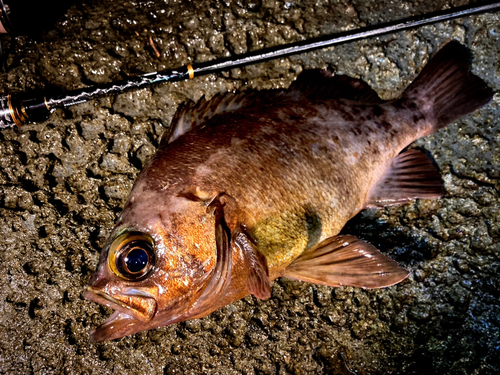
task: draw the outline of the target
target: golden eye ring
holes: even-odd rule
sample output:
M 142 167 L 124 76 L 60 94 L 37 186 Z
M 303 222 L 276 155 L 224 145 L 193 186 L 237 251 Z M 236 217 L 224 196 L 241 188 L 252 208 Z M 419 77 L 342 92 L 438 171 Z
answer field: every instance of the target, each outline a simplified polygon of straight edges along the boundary
M 154 249 L 154 241 L 148 234 L 140 232 L 126 232 L 115 239 L 109 248 L 108 264 L 111 270 L 118 276 L 128 281 L 138 281 L 144 279 L 151 271 L 156 263 L 156 257 Z

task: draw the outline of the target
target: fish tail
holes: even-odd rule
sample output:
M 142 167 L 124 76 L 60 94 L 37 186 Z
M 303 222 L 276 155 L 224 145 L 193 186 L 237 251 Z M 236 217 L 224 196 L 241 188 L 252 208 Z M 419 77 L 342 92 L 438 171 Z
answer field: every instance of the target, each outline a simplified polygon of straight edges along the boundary
M 403 99 L 417 104 L 424 113 L 432 119 L 432 128 L 427 130 L 427 134 L 436 131 L 457 119 L 476 110 L 491 101 L 493 92 L 482 79 L 470 73 L 471 63 L 471 55 L 467 48 L 455 40 L 445 45 L 425 67 L 417 78 L 407 89 L 403 95 Z

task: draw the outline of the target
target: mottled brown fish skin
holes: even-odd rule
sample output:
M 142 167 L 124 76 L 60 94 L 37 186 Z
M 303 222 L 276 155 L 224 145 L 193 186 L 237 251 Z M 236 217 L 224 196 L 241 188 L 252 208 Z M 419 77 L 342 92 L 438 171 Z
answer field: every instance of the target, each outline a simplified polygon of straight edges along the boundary
M 244 248 L 233 241 L 238 233 L 247 234 L 258 254 L 252 261 L 259 263 L 259 254 L 266 260 L 258 271 L 268 273 L 269 281 L 283 275 L 288 266 L 308 250 L 337 235 L 349 219 L 371 204 L 371 194 L 379 182 L 385 179 L 399 153 L 413 141 L 442 127 L 455 118 L 479 108 L 491 99 L 492 93 L 479 78 L 469 76 L 469 53 L 457 43 L 450 43 L 440 57 L 430 62 L 420 78 L 396 101 L 384 103 L 361 81 L 340 77 L 334 82 L 354 91 L 349 95 L 322 89 L 331 77 L 320 78 L 316 95 L 299 86 L 254 98 L 257 104 L 244 106 L 231 111 L 220 109 L 239 96 L 230 96 L 226 102 L 220 97 L 212 100 L 218 114 L 204 121 L 192 119 L 197 126 L 189 130 L 189 110 L 178 121 L 190 131 L 175 133 L 177 138 L 167 145 L 165 141 L 157 153 L 144 168 L 135 184 L 123 213 L 101 257 L 99 268 L 92 278 L 86 298 L 118 310 L 93 336 L 97 340 L 111 339 L 184 320 L 203 316 L 250 293 L 248 280 L 255 276 Z M 154 241 L 156 262 L 152 271 L 146 278 L 135 281 L 125 280 L 109 268 L 110 246 L 116 237 L 128 231 L 147 233 Z M 233 237 L 230 255 L 232 269 L 224 274 L 219 267 L 222 246 L 216 247 L 214 228 Z M 217 276 L 216 271 L 228 276 L 227 284 L 212 285 Z M 209 296 L 210 286 L 223 295 Z M 445 93 L 454 91 L 453 100 L 448 100 Z M 437 77 L 433 76 L 432 70 L 439 71 Z M 150 317 L 154 302 L 155 314 Z
M 149 187 L 166 196 L 176 195 L 189 186 L 197 186 L 205 192 L 224 192 L 235 199 L 238 215 L 234 223 L 244 223 L 266 257 L 273 279 L 306 248 L 314 245 L 323 239 L 337 234 L 348 220 L 363 208 L 369 189 L 382 174 L 390 160 L 429 126 L 428 121 L 418 112 L 419 123 L 413 124 L 414 110 L 397 108 L 392 104 L 370 106 L 357 104 L 346 100 L 311 101 L 302 97 L 300 108 L 293 102 L 270 108 L 255 108 L 217 118 L 200 129 L 195 129 L 177 140 L 155 156 L 148 169 L 155 172 L 148 174 Z M 165 186 L 174 186 L 165 191 Z

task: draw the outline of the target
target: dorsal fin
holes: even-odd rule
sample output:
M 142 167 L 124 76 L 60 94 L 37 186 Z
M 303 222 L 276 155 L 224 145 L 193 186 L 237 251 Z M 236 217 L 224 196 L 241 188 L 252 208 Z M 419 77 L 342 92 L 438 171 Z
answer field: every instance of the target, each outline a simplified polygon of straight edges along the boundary
M 235 93 L 218 94 L 208 101 L 203 97 L 196 103 L 189 101 L 182 104 L 174 115 L 169 132 L 164 135 L 159 148 L 163 149 L 170 143 L 192 129 L 202 125 L 213 117 L 233 112 L 253 106 L 275 105 L 284 100 L 297 101 L 301 100 L 302 95 L 294 95 L 294 93 L 302 93 L 305 97 L 324 99 L 331 99 L 342 98 L 362 102 L 368 104 L 382 102 L 376 92 L 369 87 L 364 81 L 346 76 L 334 74 L 333 70 L 329 69 L 322 70 L 304 70 L 288 90 L 282 89 L 259 91 L 247 91 Z
M 361 102 L 367 104 L 374 104 L 382 102 L 377 93 L 366 83 L 362 79 L 357 79 L 343 75 L 336 75 L 331 68 L 319 70 L 306 70 L 302 72 L 294 83 L 290 86 L 289 90 L 296 90 L 300 91 L 309 97 L 318 97 L 322 99 L 334 99 L 341 98 Z
M 169 133 L 164 135 L 160 145 L 160 149 L 165 147 L 172 142 L 190 130 L 202 125 L 207 121 L 216 116 L 237 111 L 247 107 L 259 105 L 259 106 L 274 103 L 284 97 L 288 90 L 277 89 L 279 90 L 269 90 L 257 92 L 255 91 L 246 91 L 238 93 L 220 93 L 216 95 L 211 99 L 207 101 L 204 96 L 196 103 L 189 101 L 182 104 L 173 117 Z

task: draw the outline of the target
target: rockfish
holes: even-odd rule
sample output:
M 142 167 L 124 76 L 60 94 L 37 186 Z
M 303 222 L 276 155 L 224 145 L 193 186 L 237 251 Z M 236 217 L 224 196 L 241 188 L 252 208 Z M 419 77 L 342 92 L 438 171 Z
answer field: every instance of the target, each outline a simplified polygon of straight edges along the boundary
M 164 136 L 158 151 L 140 173 L 121 216 L 100 256 L 100 263 L 84 294 L 85 298 L 117 310 L 91 335 L 95 341 L 109 340 L 182 321 L 202 317 L 249 294 L 261 299 L 270 298 L 272 281 L 281 276 L 335 287 L 345 285 L 366 288 L 379 288 L 397 284 L 410 273 L 371 245 L 351 235 L 338 235 L 346 222 L 363 209 L 401 203 L 417 198 L 438 198 L 445 192 L 437 169 L 423 152 L 405 148 L 417 139 L 432 133 L 489 102 L 494 94 L 481 79 L 470 73 L 470 52 L 454 40 L 441 49 L 399 99 L 384 103 L 364 81 L 334 74 L 329 70 L 304 71 L 287 90 L 220 95 L 182 106 L 174 117 L 170 132 Z

